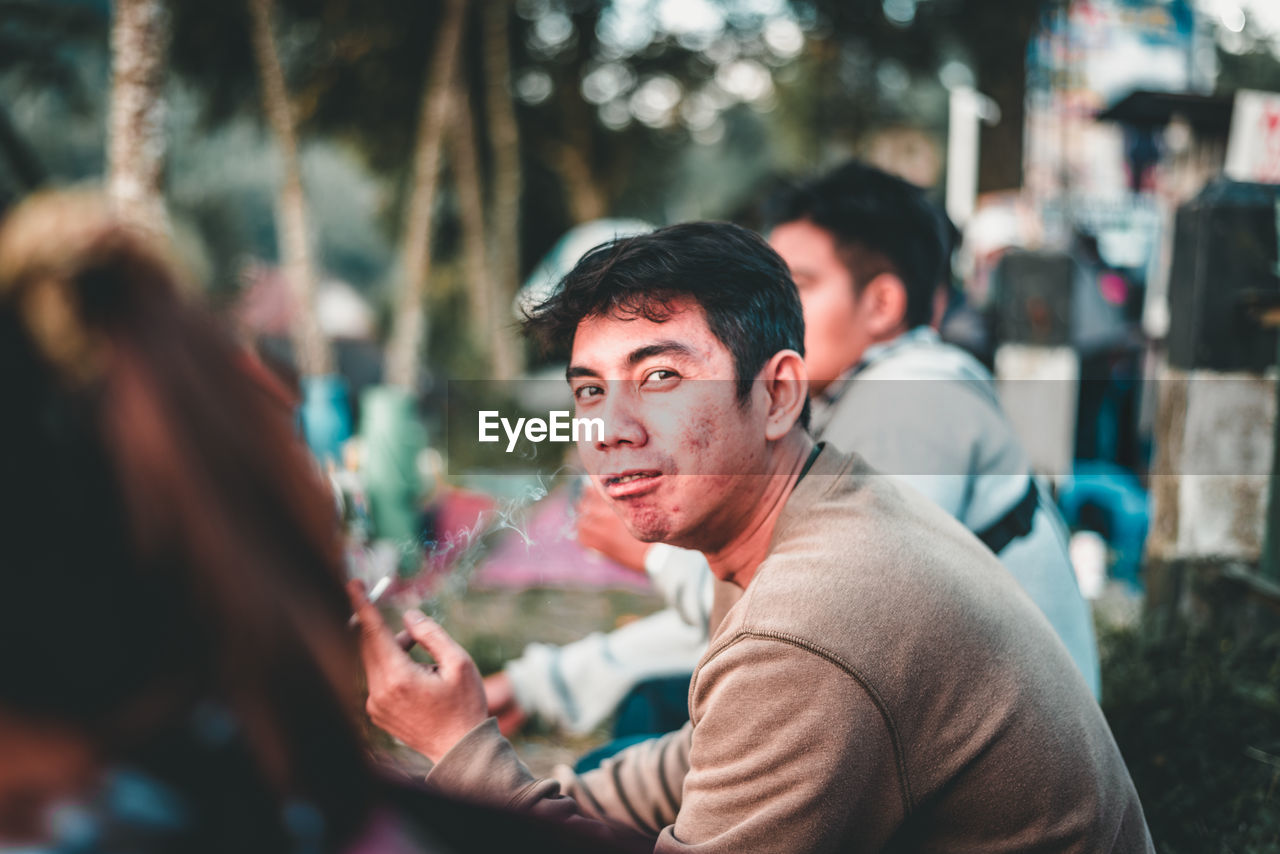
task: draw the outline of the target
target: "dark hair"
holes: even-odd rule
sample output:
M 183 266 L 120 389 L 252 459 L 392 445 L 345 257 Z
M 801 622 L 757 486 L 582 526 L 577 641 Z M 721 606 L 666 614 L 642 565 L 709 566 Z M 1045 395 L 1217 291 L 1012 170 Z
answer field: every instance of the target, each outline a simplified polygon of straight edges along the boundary
M 842 260 L 853 279 L 855 290 L 860 290 L 875 276 L 890 272 L 902 281 L 907 291 L 906 325 L 910 328 L 930 322 L 933 295 L 944 274 L 944 240 L 940 215 L 917 186 L 858 161 L 851 161 L 825 174 L 778 190 L 765 204 L 764 216 L 769 229 L 790 222 L 807 221 L 829 232 L 836 241 Z
M 93 197 L 38 197 L 19 206 L 0 230 L 0 384 L 6 404 L 0 427 L 4 593 L 0 598 L 0 707 L 36 721 L 54 722 L 86 734 L 107 759 L 142 769 L 186 797 L 210 837 L 191 840 L 186 850 L 247 850 L 247 842 L 277 841 L 274 851 L 289 848 L 286 806 L 303 803 L 323 816 L 325 839 L 340 839 L 363 824 L 373 777 L 358 725 L 358 658 L 348 622 L 340 539 L 331 500 L 294 432 L 289 411 L 244 370 L 244 353 L 204 311 L 180 295 L 173 268 L 151 242 L 115 221 Z
M 733 357 L 739 401 L 747 401 L 757 373 L 774 354 L 790 348 L 803 356 L 804 320 L 798 293 L 785 263 L 759 235 L 735 224 L 720 222 L 691 222 L 605 243 L 590 250 L 562 280 L 552 296 L 528 312 L 523 329 L 547 351 L 570 348 L 579 323 L 585 318 L 612 313 L 663 322 L 671 316 L 673 300 L 686 296 L 695 300 L 705 313 L 710 330 Z M 807 401 L 799 423 L 807 428 L 810 410 Z

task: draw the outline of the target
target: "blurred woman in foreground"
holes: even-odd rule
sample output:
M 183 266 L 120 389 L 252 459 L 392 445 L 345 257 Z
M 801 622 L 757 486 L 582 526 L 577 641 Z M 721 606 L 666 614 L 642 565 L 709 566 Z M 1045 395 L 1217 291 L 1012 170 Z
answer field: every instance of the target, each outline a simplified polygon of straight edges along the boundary
M 0 228 L 0 568 L 0 844 L 37 840 L 67 851 L 182 851 L 407 852 L 480 850 L 516 837 L 526 850 L 543 842 L 560 850 L 585 850 L 553 828 L 435 798 L 382 780 L 368 761 L 358 727 L 358 665 L 331 502 L 294 435 L 288 410 L 245 369 L 245 357 L 209 316 L 180 296 L 172 266 L 149 242 L 113 221 L 96 198 L 64 195 L 28 200 Z

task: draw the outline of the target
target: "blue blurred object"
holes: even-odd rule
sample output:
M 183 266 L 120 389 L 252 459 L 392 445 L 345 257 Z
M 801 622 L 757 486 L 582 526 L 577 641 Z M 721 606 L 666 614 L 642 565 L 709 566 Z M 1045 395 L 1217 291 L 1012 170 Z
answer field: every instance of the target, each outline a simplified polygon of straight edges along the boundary
M 179 841 L 190 832 L 195 813 L 173 788 L 147 773 L 131 767 L 116 767 L 108 770 L 97 789 L 82 801 L 68 801 L 58 804 L 51 810 L 49 820 L 49 839 L 46 843 L 27 848 L 11 849 L 0 845 L 0 850 L 9 854 L 134 854 L 145 851 L 180 851 Z
M 1076 460 L 1071 477 L 1064 480 L 1060 486 L 1058 499 L 1064 518 L 1071 529 L 1087 528 L 1101 533 L 1117 556 L 1110 575 L 1140 589 L 1140 569 L 1149 521 L 1148 494 L 1132 472 L 1113 463 L 1102 461 Z
M 303 434 L 314 455 L 323 462 L 329 460 L 340 461 L 342 444 L 352 435 L 352 420 L 346 384 L 340 376 L 331 374 L 312 377 L 304 377 L 301 381 L 303 400 L 300 411 Z
M 603 761 L 638 743 L 659 737 L 680 728 L 689 720 L 688 697 L 691 675 L 687 673 L 653 678 L 638 683 L 622 700 L 613 729 L 613 740 L 583 755 L 574 765 L 575 772 L 580 774 L 598 768 Z

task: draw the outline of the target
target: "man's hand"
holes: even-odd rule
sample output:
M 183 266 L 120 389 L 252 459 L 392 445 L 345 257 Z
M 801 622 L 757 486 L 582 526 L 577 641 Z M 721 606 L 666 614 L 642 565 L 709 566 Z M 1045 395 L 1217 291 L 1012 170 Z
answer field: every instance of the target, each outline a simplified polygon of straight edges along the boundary
M 576 509 L 577 517 L 577 537 L 581 545 L 601 553 L 627 568 L 640 573 L 645 573 L 644 560 L 650 545 L 633 537 L 619 517 L 592 486 L 584 490 Z
M 484 678 L 484 689 L 490 715 L 496 717 L 501 733 L 505 736 L 509 737 L 520 730 L 528 720 L 528 715 L 518 702 L 511 682 L 505 671 L 500 671 Z
M 360 645 L 369 691 L 367 711 L 376 725 L 435 762 L 472 729 L 487 718 L 485 696 L 478 670 L 469 655 L 437 624 L 417 610 L 406 611 L 404 619 L 407 632 L 437 661 L 436 665 L 424 666 L 411 659 L 398 643 L 376 609 L 367 599 L 363 584 L 355 580 L 348 585 L 348 592 L 360 624 Z

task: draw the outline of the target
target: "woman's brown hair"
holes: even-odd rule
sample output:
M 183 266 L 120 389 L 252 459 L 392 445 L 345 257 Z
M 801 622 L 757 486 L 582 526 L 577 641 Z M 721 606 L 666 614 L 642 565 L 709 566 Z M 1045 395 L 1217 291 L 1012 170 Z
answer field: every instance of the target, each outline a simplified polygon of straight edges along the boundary
M 92 736 L 108 760 L 135 762 L 192 797 L 208 823 L 228 838 L 197 840 L 197 847 L 235 848 L 235 836 L 260 840 L 288 831 L 289 810 L 305 804 L 328 822 L 323 835 L 331 842 L 350 833 L 363 818 L 371 776 L 357 728 L 357 657 L 345 623 L 350 609 L 342 586 L 341 545 L 331 502 L 299 441 L 289 412 L 244 369 L 247 356 L 212 317 L 182 293 L 176 269 L 155 241 L 117 222 L 95 196 L 60 194 L 33 198 L 16 209 L 0 229 L 0 518 L 5 590 L 0 595 L 0 706 L 18 714 L 70 725 Z

